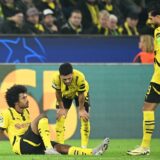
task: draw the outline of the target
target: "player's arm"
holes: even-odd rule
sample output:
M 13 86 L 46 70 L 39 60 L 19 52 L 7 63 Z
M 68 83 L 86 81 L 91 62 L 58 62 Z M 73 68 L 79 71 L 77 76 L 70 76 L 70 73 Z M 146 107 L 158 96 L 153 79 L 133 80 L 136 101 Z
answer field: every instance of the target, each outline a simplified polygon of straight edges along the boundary
M 160 29 L 159 29 L 156 35 L 157 46 L 157 50 L 160 51 Z
M 52 86 L 56 91 L 56 97 L 58 105 L 57 113 L 56 117 L 57 116 L 56 118 L 59 119 L 63 116 L 66 116 L 66 112 L 67 113 L 64 107 L 62 99 L 62 95 L 60 83 L 59 77 L 55 77 L 55 79 L 53 81 Z
M 64 107 L 62 99 L 62 94 L 61 90 L 56 90 L 56 96 L 59 107 L 60 108 L 64 109 Z
M 62 94 L 61 90 L 60 81 L 59 77 L 55 76 L 52 83 L 52 88 L 54 88 L 56 92 L 56 97 L 59 107 L 60 108 L 64 108 L 63 102 L 62 99 Z
M 86 84 L 85 77 L 82 73 L 80 76 L 79 74 L 79 79 L 77 85 L 78 83 L 78 94 L 79 108 L 79 116 L 86 121 L 89 119 L 89 115 L 86 111 L 84 105 L 85 101 L 85 97 L 84 93 L 86 90 Z
M 154 47 L 155 51 L 155 55 L 156 54 L 155 58 L 154 62 L 155 60 L 155 64 L 156 62 L 159 66 L 160 64 L 160 29 L 158 28 L 156 33 L 155 38 L 157 44 L 155 48 Z
M 78 92 L 78 96 L 79 106 L 79 110 L 84 110 L 85 109 L 84 105 L 85 101 L 85 97 L 84 92 Z
M 56 90 L 56 96 L 58 104 L 59 109 L 58 107 L 57 112 L 57 119 L 60 119 L 60 117 L 65 116 L 66 116 L 67 112 L 65 108 L 64 109 L 64 105 L 62 99 L 62 95 L 61 90 Z
M 86 121 L 88 121 L 89 117 L 89 115 L 86 111 L 84 105 L 85 101 L 85 97 L 84 92 L 78 92 L 78 96 L 79 106 L 79 114 L 80 118 L 81 118 Z

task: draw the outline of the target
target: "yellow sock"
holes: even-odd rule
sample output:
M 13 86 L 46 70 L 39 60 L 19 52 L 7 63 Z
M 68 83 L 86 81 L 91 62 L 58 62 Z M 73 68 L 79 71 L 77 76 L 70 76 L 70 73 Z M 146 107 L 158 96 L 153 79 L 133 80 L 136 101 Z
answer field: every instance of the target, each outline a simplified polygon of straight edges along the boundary
M 83 148 L 87 148 L 88 143 L 89 139 L 90 131 L 90 123 L 88 120 L 87 122 L 85 121 L 81 118 L 81 147 Z
M 58 120 L 56 122 L 56 141 L 61 144 L 64 144 L 64 134 L 65 130 L 64 127 L 65 117 L 63 116 Z
M 91 149 L 86 148 L 84 149 L 85 148 L 75 147 L 70 147 L 68 153 L 68 155 L 93 155 L 93 150 Z
M 154 111 L 144 111 L 143 114 L 143 137 L 142 141 L 141 146 L 145 148 L 149 148 L 150 146 L 151 139 L 153 131 L 154 131 L 155 126 L 155 122 Z
M 45 146 L 45 148 L 52 148 L 52 146 L 50 140 L 50 133 L 49 129 L 48 118 L 44 118 L 40 119 L 40 120 L 38 124 L 38 129 L 41 137 Z

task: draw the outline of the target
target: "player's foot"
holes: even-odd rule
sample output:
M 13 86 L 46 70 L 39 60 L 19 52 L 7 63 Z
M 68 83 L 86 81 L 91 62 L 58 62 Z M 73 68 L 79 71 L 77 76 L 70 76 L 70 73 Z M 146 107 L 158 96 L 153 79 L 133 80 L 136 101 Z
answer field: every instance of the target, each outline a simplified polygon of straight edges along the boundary
M 61 154 L 54 149 L 54 148 L 48 148 L 45 150 L 45 154 Z
M 136 156 L 143 155 L 149 155 L 150 153 L 150 149 L 148 148 L 144 148 L 140 146 L 141 147 L 138 147 L 132 150 L 128 151 L 127 152 L 128 155 Z
M 93 150 L 93 154 L 96 155 L 101 155 L 107 150 L 109 143 L 109 138 L 105 138 L 101 144 L 97 147 L 94 149 Z

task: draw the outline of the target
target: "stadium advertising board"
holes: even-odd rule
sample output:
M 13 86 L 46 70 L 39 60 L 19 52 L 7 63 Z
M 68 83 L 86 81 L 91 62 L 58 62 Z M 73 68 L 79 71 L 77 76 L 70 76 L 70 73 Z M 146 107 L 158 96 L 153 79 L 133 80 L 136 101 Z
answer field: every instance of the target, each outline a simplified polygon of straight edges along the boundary
M 7 37 L 5 36 L 0 38 L 0 63 L 40 63 L 67 62 L 65 61 L 72 62 L 76 62 L 80 63 L 89 62 L 93 63 L 116 62 L 132 62 L 134 57 L 138 52 L 138 37 L 89 37 L 85 36 L 81 37 L 78 36 L 74 37 L 17 37 L 11 36 L 13 37 Z

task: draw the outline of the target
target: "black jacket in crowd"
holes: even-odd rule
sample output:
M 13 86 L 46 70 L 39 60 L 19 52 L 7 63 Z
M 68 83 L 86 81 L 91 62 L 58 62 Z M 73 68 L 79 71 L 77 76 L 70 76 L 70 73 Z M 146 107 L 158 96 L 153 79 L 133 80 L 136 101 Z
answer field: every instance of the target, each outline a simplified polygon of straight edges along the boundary
M 69 22 L 66 23 L 66 24 L 62 26 L 61 31 L 62 34 L 82 34 L 83 32 L 83 30 L 81 26 L 80 26 L 78 30 L 76 30 L 71 26 Z
M 28 34 L 29 32 L 29 31 L 24 25 L 21 27 L 17 27 L 14 21 L 8 20 L 4 20 L 0 27 L 0 33 L 5 34 Z

